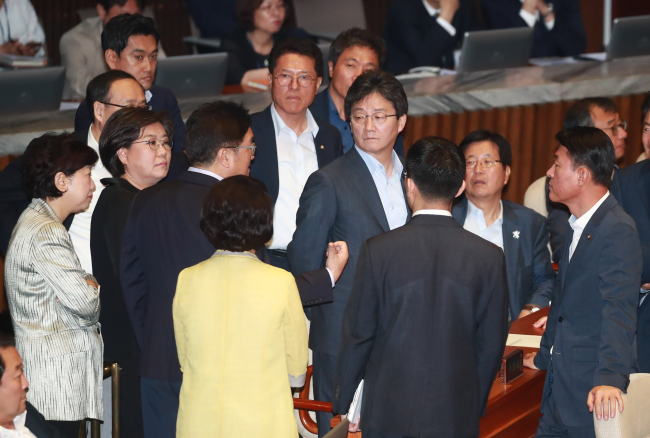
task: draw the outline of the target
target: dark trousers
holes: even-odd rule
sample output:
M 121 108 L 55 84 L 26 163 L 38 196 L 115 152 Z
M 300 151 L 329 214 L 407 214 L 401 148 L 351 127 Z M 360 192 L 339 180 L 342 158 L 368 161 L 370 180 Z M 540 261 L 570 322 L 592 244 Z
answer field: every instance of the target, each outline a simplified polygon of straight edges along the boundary
M 565 426 L 562 422 L 555 402 L 553 393 L 547 398 L 542 411 L 543 415 L 541 419 L 536 433 L 535 438 L 595 438 L 595 431 L 593 423 L 585 426 L 573 427 Z M 363 438 L 366 438 L 365 433 Z
M 334 381 L 337 362 L 337 356 L 315 351 L 312 352 L 313 364 L 313 381 L 314 399 L 320 401 L 333 402 Z M 316 416 L 318 427 L 318 434 L 319 438 L 325 436 L 331 429 L 330 422 L 333 417 L 333 413 L 320 412 L 316 412 Z
M 290 269 L 288 259 L 286 255 L 286 251 L 269 250 L 270 265 L 277 267 L 290 272 Z
M 169 382 L 146 378 L 141 378 L 141 389 L 144 436 L 146 438 L 175 438 L 176 434 L 176 422 L 178 413 L 181 382 Z
M 369 430 L 364 429 L 363 431 L 362 429 L 362 434 L 363 438 L 412 438 L 410 437 L 406 437 L 406 436 L 380 432 Z
M 121 438 L 140 438 L 144 436 L 142 403 L 141 396 L 141 382 L 139 374 L 139 364 L 135 361 L 123 361 L 120 376 L 121 383 L 120 388 L 120 416 Z M 111 421 L 111 418 L 105 418 L 105 421 Z
M 62 438 L 78 438 L 81 424 L 81 421 L 59 421 L 47 420 L 46 422 L 58 430 Z

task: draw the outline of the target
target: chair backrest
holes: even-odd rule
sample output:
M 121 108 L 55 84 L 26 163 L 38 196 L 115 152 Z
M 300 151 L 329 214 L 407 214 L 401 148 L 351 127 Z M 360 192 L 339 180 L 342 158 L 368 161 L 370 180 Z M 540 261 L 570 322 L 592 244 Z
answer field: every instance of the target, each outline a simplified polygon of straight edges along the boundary
M 366 19 L 362 0 L 330 0 L 326 1 L 318 0 L 293 0 L 295 11 L 297 26 L 304 29 L 312 35 L 329 39 L 334 39 L 337 35 L 343 31 L 353 27 L 366 28 Z
M 598 420 L 594 411 L 594 421 L 596 438 L 644 438 L 650 436 L 650 416 L 646 414 L 650 408 L 650 399 L 647 397 L 650 392 L 650 374 L 639 373 L 630 375 L 630 383 L 626 394 L 623 394 L 623 399 L 624 411 L 619 413 L 617 408 L 617 412 L 615 417 L 608 420 Z

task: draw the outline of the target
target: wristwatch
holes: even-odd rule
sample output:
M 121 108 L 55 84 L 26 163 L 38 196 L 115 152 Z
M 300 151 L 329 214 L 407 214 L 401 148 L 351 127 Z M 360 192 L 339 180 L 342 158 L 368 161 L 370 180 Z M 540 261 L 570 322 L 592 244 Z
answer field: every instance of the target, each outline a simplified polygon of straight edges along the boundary
M 554 13 L 554 7 L 552 3 L 548 3 L 547 6 L 547 13 L 546 11 L 543 15 L 542 13 L 542 18 L 545 18 L 550 15 Z
M 536 305 L 532 304 L 527 304 L 529 305 L 525 305 L 523 309 L 525 310 L 529 310 L 532 313 L 534 313 L 540 310 L 540 307 Z

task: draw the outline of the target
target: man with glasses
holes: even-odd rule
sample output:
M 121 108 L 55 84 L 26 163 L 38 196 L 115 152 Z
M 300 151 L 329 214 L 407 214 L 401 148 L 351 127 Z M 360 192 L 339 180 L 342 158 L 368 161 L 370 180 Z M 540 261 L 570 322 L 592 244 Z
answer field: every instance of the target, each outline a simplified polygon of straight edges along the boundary
M 503 136 L 484 130 L 476 130 L 464 138 L 458 147 L 466 160 L 465 183 L 465 195 L 452 209 L 453 216 L 464 228 L 501 248 L 505 254 L 506 268 L 509 296 L 509 318 L 514 320 L 548 306 L 551 298 L 555 273 L 552 268 L 548 247 L 548 230 L 544 217 L 529 208 L 501 199 L 503 190 L 509 179 L 511 171 L 512 153 L 510 144 Z
M 410 215 L 404 192 L 403 163 L 393 149 L 397 136 L 403 130 L 407 120 L 408 102 L 404 89 L 398 80 L 390 74 L 376 70 L 370 70 L 361 74 L 351 86 L 345 98 L 345 114 L 351 125 L 355 146 L 328 166 L 313 173 L 304 188 L 296 218 L 296 230 L 288 248 L 289 264 L 294 275 L 324 267 L 324 256 L 329 240 L 342 240 L 348 243 L 350 257 L 349 264 L 334 288 L 334 302 L 310 309 L 310 347 L 313 352 L 314 395 L 316 399 L 331 402 L 335 399 L 334 378 L 341 336 L 343 314 L 350 295 L 358 256 L 362 242 L 369 238 L 404 225 Z M 316 413 L 320 437 L 328 432 L 332 413 Z
M 289 39 L 275 45 L 269 56 L 269 75 L 273 103 L 263 111 L 252 115 L 252 130 L 259 149 L 251 166 L 250 175 L 264 183 L 274 204 L 273 237 L 268 246 L 272 265 L 290 271 L 286 250 L 296 228 L 296 215 L 301 194 L 309 175 L 328 164 L 344 152 L 340 132 L 325 120 L 315 119 L 308 108 L 312 103 L 322 81 L 323 62 L 320 50 L 311 40 Z

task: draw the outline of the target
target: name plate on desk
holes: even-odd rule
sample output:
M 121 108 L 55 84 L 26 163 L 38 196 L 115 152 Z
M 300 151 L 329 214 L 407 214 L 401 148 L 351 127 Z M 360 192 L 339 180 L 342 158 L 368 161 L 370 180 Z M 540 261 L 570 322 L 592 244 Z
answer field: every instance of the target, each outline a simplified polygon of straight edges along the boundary
M 503 384 L 507 384 L 519 376 L 523 375 L 523 350 L 519 349 L 516 349 L 502 358 L 502 363 L 500 372 L 500 376 Z

